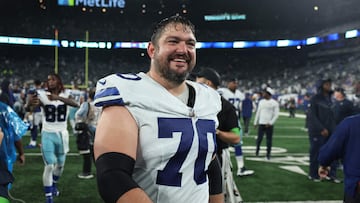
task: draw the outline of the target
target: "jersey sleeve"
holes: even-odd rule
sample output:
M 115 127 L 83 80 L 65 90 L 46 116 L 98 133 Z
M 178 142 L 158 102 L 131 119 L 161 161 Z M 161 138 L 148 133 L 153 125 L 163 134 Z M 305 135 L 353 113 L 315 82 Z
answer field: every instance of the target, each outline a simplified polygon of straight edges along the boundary
M 47 92 L 44 90 L 37 90 L 37 95 L 40 101 L 44 104 L 48 103 L 49 100 L 47 96 Z
M 96 87 L 96 91 L 94 99 L 94 105 L 97 107 L 113 106 L 115 105 L 124 106 L 125 104 L 121 95 L 120 96 L 120 91 L 122 83 L 120 78 L 113 74 L 104 78 L 100 79 L 97 83 Z

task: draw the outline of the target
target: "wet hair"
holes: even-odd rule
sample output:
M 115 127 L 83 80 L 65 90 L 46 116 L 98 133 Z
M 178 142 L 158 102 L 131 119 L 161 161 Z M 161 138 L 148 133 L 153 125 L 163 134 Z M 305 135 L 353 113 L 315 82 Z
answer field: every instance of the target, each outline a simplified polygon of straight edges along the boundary
M 167 26 L 171 24 L 181 24 L 190 29 L 195 36 L 195 26 L 186 18 L 182 16 L 175 15 L 168 18 L 166 18 L 160 21 L 155 27 L 153 31 L 153 33 L 151 37 L 151 41 L 155 46 Z
M 65 90 L 63 83 L 59 75 L 55 73 L 52 73 L 48 75 L 50 76 L 54 76 L 58 81 L 58 83 L 59 91 L 62 92 Z

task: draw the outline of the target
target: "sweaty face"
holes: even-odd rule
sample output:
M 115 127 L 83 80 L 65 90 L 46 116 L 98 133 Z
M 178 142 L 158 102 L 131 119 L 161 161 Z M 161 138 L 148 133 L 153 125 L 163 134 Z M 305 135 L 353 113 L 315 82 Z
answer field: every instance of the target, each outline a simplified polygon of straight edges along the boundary
M 194 67 L 196 62 L 196 48 L 195 50 L 196 41 L 195 37 L 191 30 L 187 27 L 181 24 L 171 24 L 166 27 L 158 41 L 156 46 L 154 44 L 155 51 L 152 57 L 154 67 L 159 74 L 164 78 L 169 81 L 179 84 L 183 82 L 187 77 Z

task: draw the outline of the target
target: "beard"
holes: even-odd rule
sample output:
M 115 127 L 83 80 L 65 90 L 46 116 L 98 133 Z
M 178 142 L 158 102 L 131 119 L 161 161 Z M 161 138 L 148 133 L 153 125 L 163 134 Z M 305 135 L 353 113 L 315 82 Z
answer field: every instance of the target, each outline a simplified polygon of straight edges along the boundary
M 161 68 L 160 71 L 161 75 L 167 80 L 172 82 L 178 85 L 185 81 L 186 79 L 189 75 L 189 71 L 184 71 L 186 72 L 179 73 L 173 70 L 168 67 L 166 68 Z
M 168 63 L 161 63 L 159 59 L 154 59 L 155 67 L 157 67 L 157 70 L 163 78 L 172 83 L 178 85 L 184 82 L 189 75 L 193 68 L 189 62 L 188 64 L 188 68 L 187 70 L 182 72 L 178 72 L 175 70 L 171 69 L 171 66 L 170 68 L 169 64 L 171 60 L 170 57 L 165 61 Z

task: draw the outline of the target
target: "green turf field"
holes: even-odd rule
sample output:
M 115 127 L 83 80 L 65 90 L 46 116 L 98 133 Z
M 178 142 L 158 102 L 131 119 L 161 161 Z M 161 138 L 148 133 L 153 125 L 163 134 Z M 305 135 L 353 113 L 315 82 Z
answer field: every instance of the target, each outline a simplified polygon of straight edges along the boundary
M 249 136 L 244 137 L 243 149 L 245 156 L 245 163 L 246 167 L 255 171 L 254 176 L 244 177 L 235 177 L 235 179 L 244 202 L 263 202 L 286 201 L 304 201 L 311 202 L 317 200 L 338 200 L 342 199 L 343 191 L 343 184 L 337 184 L 325 181 L 318 183 L 307 180 L 308 164 L 308 153 L 309 145 L 307 133 L 302 130 L 304 123 L 304 118 L 289 118 L 286 116 L 280 116 L 275 126 L 275 130 L 273 138 L 273 155 L 270 161 L 265 160 L 263 156 L 265 151 L 260 152 L 260 157 L 255 157 L 255 138 L 254 140 L 255 130 L 251 125 L 251 131 Z M 82 163 L 82 158 L 77 153 L 74 137 L 71 135 L 71 149 L 66 161 L 64 173 L 59 183 L 60 196 L 55 198 L 55 203 L 95 203 L 102 202 L 98 194 L 95 179 L 85 180 L 78 179 L 76 176 L 81 171 Z M 13 202 L 39 203 L 44 202 L 44 196 L 42 182 L 43 163 L 40 154 L 40 149 L 26 149 L 26 165 L 22 166 L 14 165 L 14 175 L 16 179 L 11 190 L 11 196 L 21 200 Z M 24 145 L 28 143 L 29 136 L 23 138 Z M 265 150 L 265 138 L 262 144 L 262 150 Z M 342 178 L 342 172 L 340 169 L 337 174 Z

